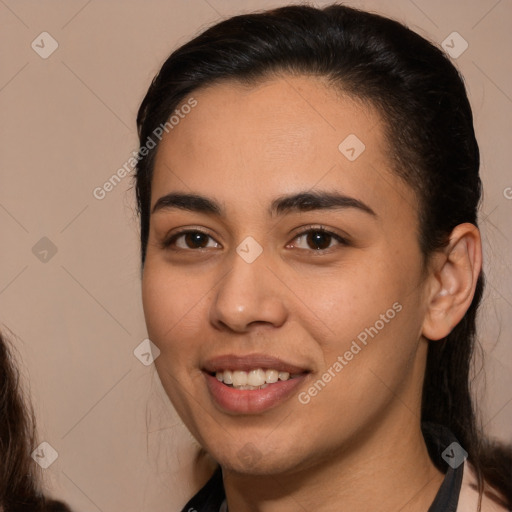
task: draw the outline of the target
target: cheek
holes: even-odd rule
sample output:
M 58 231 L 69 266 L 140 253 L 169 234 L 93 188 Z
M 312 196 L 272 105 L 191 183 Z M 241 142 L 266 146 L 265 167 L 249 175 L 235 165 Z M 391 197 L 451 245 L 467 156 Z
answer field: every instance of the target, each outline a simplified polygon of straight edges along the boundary
M 155 367 L 165 390 L 181 417 L 191 417 L 189 396 L 198 378 L 202 378 L 197 369 L 197 353 L 204 340 L 204 332 L 201 340 L 201 322 L 199 318 L 205 315 L 203 299 L 208 289 L 202 290 L 190 285 L 190 279 L 178 272 L 169 269 L 168 264 L 151 261 L 146 264 L 142 280 L 142 297 L 144 313 L 149 338 L 160 349 L 160 355 L 155 361 Z
M 315 304 L 317 316 L 323 320 L 328 330 L 328 335 L 321 340 L 325 370 L 331 367 L 341 355 L 343 370 L 334 373 L 345 376 L 337 381 L 346 380 L 342 385 L 350 388 L 370 390 L 380 374 L 388 383 L 397 382 L 407 371 L 416 351 L 422 325 L 421 288 L 414 284 L 417 280 L 417 271 L 413 266 L 404 264 L 400 265 L 393 258 L 383 259 L 370 258 L 360 261 L 359 266 L 354 264 L 343 278 L 339 276 L 320 288 L 310 290 L 308 297 L 308 304 Z M 336 287 L 331 284 L 337 281 Z
M 294 290 L 302 300 L 302 314 L 297 317 L 316 319 L 315 325 L 321 326 L 321 331 L 325 333 L 325 341 L 326 345 L 336 350 L 354 338 L 366 328 L 373 326 L 383 313 L 392 307 L 393 303 L 403 297 L 405 292 L 393 269 L 381 262 L 377 264 L 369 258 L 357 261 L 346 261 L 343 268 L 338 268 L 330 275 L 324 275 L 320 280 L 317 275 L 313 275 L 309 279 L 298 275 L 294 281 Z M 320 335 L 320 326 L 316 331 Z M 394 313 L 393 309 L 390 314 Z
M 361 313 L 356 322 L 347 315 L 340 319 L 334 328 L 338 336 L 323 347 L 325 366 L 321 368 L 298 399 L 308 414 L 306 422 L 310 430 L 318 433 L 318 439 L 323 439 L 328 445 L 335 437 L 356 435 L 365 425 L 372 424 L 397 402 L 401 408 L 410 401 L 406 397 L 396 400 L 416 377 L 415 362 L 417 354 L 418 322 L 415 311 L 405 296 L 402 300 L 388 303 L 384 300 L 382 308 L 377 308 L 369 314 L 365 312 L 365 321 L 361 320 Z M 379 315 L 384 314 L 384 321 Z
M 178 359 L 186 359 L 196 343 L 200 344 L 199 329 L 200 323 L 199 318 L 204 316 L 204 303 L 206 290 L 198 286 L 194 286 L 187 277 L 176 271 L 170 271 L 168 266 L 147 261 L 142 280 L 142 297 L 144 313 L 149 337 L 161 351 L 162 355 L 173 354 L 172 358 L 164 358 L 172 362 Z M 188 340 L 185 345 L 180 340 Z

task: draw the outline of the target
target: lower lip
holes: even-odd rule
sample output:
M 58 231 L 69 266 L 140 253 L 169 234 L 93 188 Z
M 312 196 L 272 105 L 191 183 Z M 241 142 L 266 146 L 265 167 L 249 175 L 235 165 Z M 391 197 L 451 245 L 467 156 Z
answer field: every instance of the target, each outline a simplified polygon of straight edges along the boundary
M 263 389 L 249 390 L 240 390 L 226 385 L 219 381 L 216 377 L 204 372 L 206 379 L 209 391 L 217 405 L 224 411 L 238 413 L 259 413 L 273 408 L 287 400 L 303 382 L 306 375 L 301 375 L 285 381 L 280 381 L 269 385 Z

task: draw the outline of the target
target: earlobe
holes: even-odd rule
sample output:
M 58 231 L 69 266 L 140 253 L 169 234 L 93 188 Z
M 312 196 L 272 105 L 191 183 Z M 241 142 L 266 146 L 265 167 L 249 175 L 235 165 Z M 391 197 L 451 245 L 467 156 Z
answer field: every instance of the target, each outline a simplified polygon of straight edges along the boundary
M 438 340 L 446 337 L 461 320 L 470 306 L 474 295 L 477 282 L 482 266 L 482 252 L 480 232 L 476 226 L 470 223 L 464 223 L 455 227 L 451 234 L 449 244 L 433 258 L 430 280 L 431 286 L 427 301 L 422 333 L 425 338 L 432 340 Z

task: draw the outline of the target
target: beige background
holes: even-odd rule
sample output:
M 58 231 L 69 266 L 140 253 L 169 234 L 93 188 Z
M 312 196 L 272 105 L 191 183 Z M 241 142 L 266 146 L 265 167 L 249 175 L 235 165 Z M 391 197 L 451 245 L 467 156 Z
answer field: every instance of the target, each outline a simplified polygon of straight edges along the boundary
M 1 164 L 0 217 L 2 248 L 0 256 L 0 324 L 14 332 L 39 421 L 39 442 L 46 441 L 58 452 L 58 458 L 44 473 L 50 489 L 80 511 L 125 512 L 178 510 L 202 482 L 192 480 L 193 441 L 170 407 L 152 366 L 144 366 L 132 352 L 146 336 L 140 297 L 138 233 L 130 176 L 100 201 L 93 196 L 93 188 L 101 186 L 137 149 L 135 120 L 137 108 L 151 80 L 171 50 L 216 20 L 240 12 L 290 3 L 283 1 L 190 0 L 130 1 L 113 0 L 49 1 L 0 0 L 0 53 Z M 487 388 L 479 384 L 487 433 L 505 439 L 512 439 L 512 279 L 510 271 L 512 191 L 510 125 L 512 106 L 511 91 L 512 3 L 508 0 L 451 1 L 399 0 L 349 2 L 394 17 L 439 44 L 453 31 L 459 32 L 470 46 L 455 62 L 467 79 L 481 151 L 485 198 L 481 218 L 488 283 L 480 321 L 487 360 Z M 45 60 L 30 45 L 45 30 L 58 42 L 58 49 Z M 49 238 L 58 252 L 52 253 L 43 237 Z

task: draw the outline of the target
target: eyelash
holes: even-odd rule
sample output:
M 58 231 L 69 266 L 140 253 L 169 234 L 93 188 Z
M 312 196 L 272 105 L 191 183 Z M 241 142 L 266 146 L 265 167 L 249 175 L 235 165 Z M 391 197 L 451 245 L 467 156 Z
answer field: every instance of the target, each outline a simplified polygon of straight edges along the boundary
M 324 235 L 328 235 L 335 239 L 340 244 L 338 245 L 346 246 L 350 245 L 347 239 L 333 232 L 328 230 L 322 226 L 308 226 L 307 229 L 296 234 L 293 240 L 295 240 L 311 233 L 320 233 Z M 187 234 L 195 234 L 199 233 L 213 239 L 208 233 L 198 229 L 184 229 L 174 234 L 161 243 L 163 249 L 171 249 L 172 244 L 180 237 Z M 308 251 L 317 254 L 323 254 L 332 251 L 333 247 L 329 247 L 326 249 L 311 249 Z M 179 248 L 171 250 L 192 251 L 197 252 L 204 248 L 186 248 L 188 249 Z M 309 249 L 298 249 L 304 251 Z

